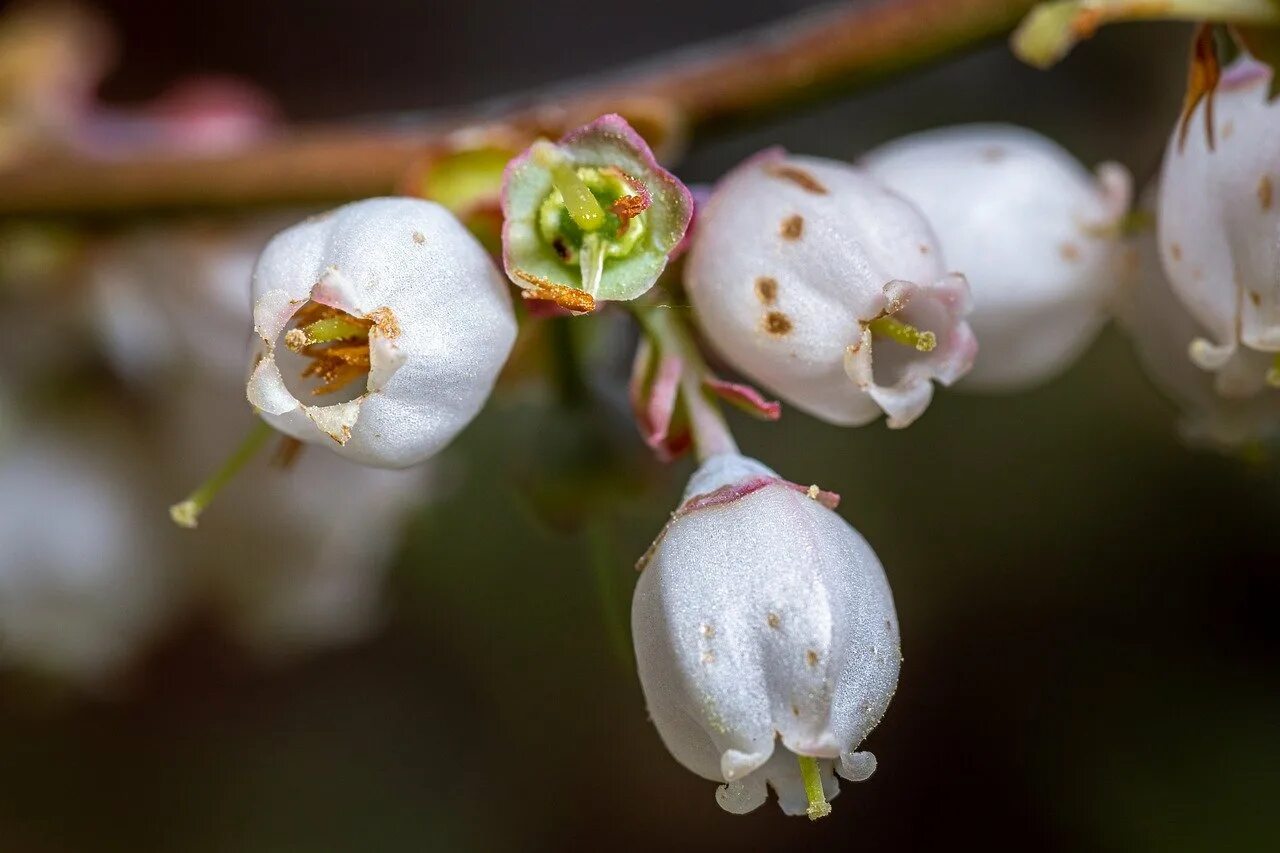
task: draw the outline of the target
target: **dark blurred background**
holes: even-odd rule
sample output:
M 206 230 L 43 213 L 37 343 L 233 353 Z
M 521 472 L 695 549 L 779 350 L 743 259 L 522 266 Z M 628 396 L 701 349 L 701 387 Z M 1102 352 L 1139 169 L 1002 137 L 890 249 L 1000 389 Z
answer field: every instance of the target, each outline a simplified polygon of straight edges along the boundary
M 553 450 L 534 454 L 518 435 L 577 431 L 599 406 L 566 410 L 554 395 L 500 395 L 441 460 L 448 493 L 414 519 L 389 582 L 386 626 L 363 642 L 269 667 L 242 653 L 197 617 L 181 623 L 109 697 L 52 694 L 12 675 L 0 679 L 0 851 L 177 851 L 818 849 L 1122 851 L 1275 850 L 1280 840 L 1280 536 L 1280 483 L 1274 465 L 1188 450 L 1176 441 L 1173 409 L 1147 384 L 1123 339 L 1110 331 L 1063 379 L 1014 398 L 943 394 L 911 430 L 835 429 L 790 410 L 776 426 L 736 420 L 743 448 L 797 482 L 817 482 L 843 493 L 841 511 L 876 547 L 896 593 L 906 655 L 896 700 L 867 745 L 880 759 L 872 781 L 846 787 L 823 823 L 784 818 L 772 802 L 745 818 L 720 811 L 711 784 L 685 771 L 667 754 L 647 719 L 625 639 L 634 561 L 672 509 L 692 465 L 686 461 L 600 502 L 584 526 L 544 524 L 538 504 L 564 473 Z M 147 99 L 184 74 L 225 71 L 260 83 L 293 120 L 331 120 L 386 111 L 449 107 L 651 58 L 658 52 L 766 22 L 813 4 L 792 0 L 645 3 L 208 0 L 198 4 L 108 0 L 97 4 L 119 31 L 122 54 L 102 93 L 121 105 Z M 1010 121 L 1045 131 L 1088 163 L 1117 158 L 1143 183 L 1153 174 L 1180 100 L 1188 30 L 1153 24 L 1108 29 L 1049 74 L 1019 65 L 1001 42 L 876 88 L 699 138 L 678 171 L 689 181 L 708 181 L 765 144 L 844 159 L 910 130 L 963 121 Z

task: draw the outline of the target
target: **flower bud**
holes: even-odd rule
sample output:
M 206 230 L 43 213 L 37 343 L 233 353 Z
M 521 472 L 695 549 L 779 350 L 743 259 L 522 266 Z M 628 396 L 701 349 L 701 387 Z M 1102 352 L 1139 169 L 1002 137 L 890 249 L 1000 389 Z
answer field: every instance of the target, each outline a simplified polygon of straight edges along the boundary
M 702 329 L 714 347 L 737 369 L 788 402 L 824 420 L 841 425 L 863 425 L 887 413 L 889 427 L 905 427 L 928 408 L 934 379 L 948 385 L 968 371 L 978 346 L 964 317 L 970 309 L 968 287 L 962 275 L 945 273 L 936 239 L 924 217 L 911 205 L 864 172 L 847 164 L 770 150 L 742 164 L 717 186 L 695 229 L 685 280 Z
M 1026 129 L 997 125 L 971 125 L 916 134 L 878 148 L 860 162 L 873 175 L 916 205 L 933 226 L 947 264 L 964 272 L 972 290 L 975 311 L 968 318 L 982 348 L 972 369 L 958 387 L 976 390 L 1019 390 L 1047 381 L 1067 368 L 1094 338 L 1108 316 L 1109 303 L 1118 283 L 1123 252 L 1119 227 L 1130 201 L 1130 179 L 1124 167 L 1108 162 L 1092 177 L 1073 157 L 1052 141 Z
M 824 815 L 825 799 L 838 791 L 833 769 L 855 782 L 871 775 L 874 758 L 855 751 L 881 718 L 895 690 L 900 663 L 898 627 L 891 591 L 875 553 L 858 533 L 830 509 L 836 496 L 786 482 L 759 462 L 732 453 L 711 457 L 691 478 L 682 504 L 643 560 L 631 614 L 639 673 L 651 716 L 665 745 L 682 765 L 706 779 L 723 782 L 716 799 L 727 810 L 742 814 L 764 802 L 768 782 L 787 814 Z
M 423 200 L 388 198 L 353 203 L 284 231 L 267 246 L 257 264 L 253 285 L 256 344 L 247 396 L 269 424 L 298 440 L 325 444 L 341 455 L 366 465 L 392 468 L 413 465 L 437 452 L 474 418 L 486 399 L 515 339 L 515 321 L 506 284 L 481 245 L 442 206 Z M 302 403 L 298 395 L 327 400 L 318 404 Z
M 1160 256 L 1174 292 L 1205 331 L 1190 344 L 1190 358 L 1201 368 L 1217 373 L 1217 392 L 1231 397 L 1247 397 L 1280 380 L 1275 361 L 1259 370 L 1243 371 L 1236 354 L 1242 348 L 1280 358 L 1280 168 L 1280 106 L 1267 102 L 1271 70 L 1246 55 L 1226 70 L 1205 107 L 1191 114 L 1184 133 L 1176 128 L 1167 149 L 1162 173 L 1159 213 Z

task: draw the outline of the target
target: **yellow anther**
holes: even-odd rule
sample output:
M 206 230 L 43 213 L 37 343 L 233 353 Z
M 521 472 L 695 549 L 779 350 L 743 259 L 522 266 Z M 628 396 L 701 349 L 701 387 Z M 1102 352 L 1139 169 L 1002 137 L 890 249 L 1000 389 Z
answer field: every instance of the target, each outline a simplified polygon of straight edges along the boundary
M 913 347 L 920 352 L 929 352 L 936 348 L 937 342 L 935 333 L 928 331 L 923 331 L 892 316 L 883 316 L 871 321 L 868 325 L 874 335 L 884 337 L 904 345 Z

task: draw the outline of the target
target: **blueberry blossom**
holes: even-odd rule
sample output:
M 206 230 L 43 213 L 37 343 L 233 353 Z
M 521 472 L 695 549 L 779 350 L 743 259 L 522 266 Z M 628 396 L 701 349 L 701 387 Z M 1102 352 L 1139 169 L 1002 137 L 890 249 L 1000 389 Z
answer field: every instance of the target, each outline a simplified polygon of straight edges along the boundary
M 1120 225 L 1128 210 L 1132 185 L 1126 169 L 1114 163 L 1102 164 L 1094 177 L 1057 144 L 1027 129 L 1001 125 L 971 125 L 916 134 L 879 147 L 860 162 L 872 174 L 916 205 L 933 226 L 947 264 L 964 272 L 972 290 L 974 309 L 968 320 L 982 347 L 973 368 L 958 387 L 979 390 L 1018 390 L 1044 382 L 1066 369 L 1094 338 L 1105 321 L 1121 277 L 1124 250 Z
M 642 561 L 632 614 L 638 668 L 650 715 L 665 745 L 681 764 L 704 778 L 723 783 L 716 800 L 728 811 L 744 814 L 765 802 L 766 784 L 774 788 L 784 812 L 819 817 L 830 811 L 825 801 L 839 791 L 832 770 L 853 781 L 863 781 L 875 768 L 874 756 L 856 750 L 884 714 L 897 684 L 900 661 L 898 625 L 892 595 L 878 559 L 864 539 L 831 509 L 838 498 L 817 488 L 789 483 L 755 460 L 732 453 L 711 456 L 690 479 L 682 504 Z
M 502 196 L 504 266 L 509 277 L 524 290 L 526 298 L 551 300 L 564 307 L 578 312 L 592 311 L 597 300 L 623 301 L 638 298 L 652 287 L 683 239 L 694 209 L 688 188 L 658 164 L 646 143 L 620 116 L 610 114 L 568 134 L 557 143 L 540 140 L 508 164 Z
M 685 280 L 699 323 L 710 342 L 734 367 L 785 400 L 818 417 L 839 425 L 863 425 L 887 413 L 889 427 L 905 427 L 925 411 L 932 397 L 934 381 L 951 385 L 971 367 L 978 345 L 964 316 L 970 311 L 969 288 L 962 274 L 947 274 L 934 233 L 918 210 L 862 170 L 842 163 L 770 150 L 742 164 L 718 184 L 695 229 Z
M 1267 99 L 1272 70 L 1245 55 L 1225 71 L 1212 93 L 1212 107 L 1194 111 L 1184 129 L 1175 128 L 1166 152 L 1162 173 L 1158 223 L 1161 259 L 1174 292 L 1205 331 L 1190 344 L 1189 356 L 1200 367 L 1215 373 L 1218 393 L 1236 398 L 1256 394 L 1268 385 L 1280 383 L 1280 107 Z M 1257 369 L 1236 356 L 1245 349 L 1270 359 L 1270 368 Z
M 1178 407 L 1180 436 L 1191 445 L 1227 452 L 1249 451 L 1280 433 L 1280 390 L 1269 388 L 1244 397 L 1225 396 L 1218 390 L 1215 376 L 1195 366 L 1186 356 L 1190 344 L 1205 335 L 1204 327 L 1190 314 L 1173 292 L 1164 271 L 1154 233 L 1138 236 L 1132 261 L 1137 265 L 1131 285 L 1125 288 L 1117 312 L 1118 321 L 1130 337 L 1140 361 L 1149 378 Z M 1270 361 L 1267 355 L 1242 347 L 1233 354 L 1223 369 L 1232 374 L 1256 376 L 1264 374 Z M 1143 208 L 1155 209 L 1154 190 Z
M 271 426 L 301 441 L 321 443 L 353 461 L 378 467 L 406 467 L 435 454 L 473 419 L 487 398 L 515 339 L 515 322 L 507 286 L 485 250 L 450 213 L 437 203 L 392 197 L 353 203 L 290 228 L 272 240 L 257 263 L 253 284 L 256 343 L 247 390 L 249 400 Z

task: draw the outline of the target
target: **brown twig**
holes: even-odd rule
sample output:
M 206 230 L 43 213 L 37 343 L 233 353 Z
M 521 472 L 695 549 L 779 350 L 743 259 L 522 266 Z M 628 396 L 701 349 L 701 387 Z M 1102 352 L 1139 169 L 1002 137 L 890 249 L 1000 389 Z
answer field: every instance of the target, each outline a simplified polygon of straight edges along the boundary
M 850 85 L 920 64 L 1008 29 L 1034 4 L 1032 0 L 878 0 L 872 3 L 846 2 L 710 46 L 701 46 L 587 86 L 567 87 L 408 126 L 298 128 L 233 153 L 219 157 L 151 156 L 111 164 L 67 156 L 24 162 L 0 174 L 0 215 L 110 215 L 178 208 L 221 208 L 337 201 L 392 192 L 419 158 L 472 129 L 491 127 L 550 133 L 626 104 L 656 105 L 676 121 L 694 126 L 759 111 L 825 87 Z

